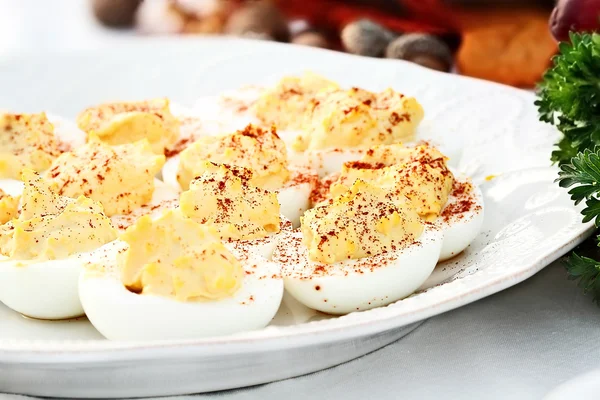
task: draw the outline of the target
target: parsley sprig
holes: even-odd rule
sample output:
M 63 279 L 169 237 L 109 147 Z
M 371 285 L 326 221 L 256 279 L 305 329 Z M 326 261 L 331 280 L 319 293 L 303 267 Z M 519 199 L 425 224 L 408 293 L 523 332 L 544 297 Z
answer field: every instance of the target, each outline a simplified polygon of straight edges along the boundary
M 600 34 L 592 33 L 570 33 L 570 43 L 560 43 L 558 55 L 553 58 L 553 65 L 545 74 L 538 88 L 538 98 L 535 103 L 540 114 L 540 120 L 555 125 L 563 134 L 551 156 L 551 160 L 561 165 L 557 181 L 561 187 L 570 188 L 569 194 L 576 205 L 584 201 L 586 206 L 582 211 L 584 222 L 594 221 L 596 228 L 600 226 Z M 578 280 L 585 293 L 592 293 L 593 298 L 600 306 L 600 260 L 600 234 L 592 249 L 585 249 L 589 242 L 579 247 L 577 251 L 589 253 L 595 258 L 579 255 L 575 251 L 565 260 L 569 279 Z
M 580 212 L 584 215 L 583 222 L 585 223 L 594 220 L 597 227 L 600 226 L 600 201 L 597 197 L 600 193 L 600 147 L 594 152 L 588 149 L 572 158 L 570 164 L 562 164 L 557 181 L 561 187 L 567 188 L 575 186 L 567 192 L 571 195 L 571 199 L 577 205 L 584 200 L 586 201 L 586 207 Z
M 591 293 L 595 302 L 600 304 L 600 262 L 597 261 L 591 258 L 572 253 L 566 260 L 565 264 L 568 272 L 568 278 L 572 280 L 579 280 L 578 286 L 582 288 L 585 294 Z
M 585 200 L 586 207 L 581 211 L 584 217 L 582 222 L 588 222 L 594 220 L 596 227 L 600 227 L 600 201 L 598 197 L 600 193 L 600 146 L 593 151 L 587 149 L 572 158 L 570 163 L 561 165 L 557 181 L 561 187 L 571 188 L 568 192 L 576 205 Z M 566 260 L 565 265 L 567 269 L 569 280 L 579 280 L 578 285 L 583 288 L 584 293 L 592 293 L 594 301 L 600 304 L 600 262 L 590 257 L 581 256 L 574 252 Z M 599 235 L 596 239 L 595 249 L 586 248 L 582 245 L 579 250 L 598 257 L 600 252 Z
M 600 34 L 570 33 L 570 43 L 562 42 L 559 46 L 559 55 L 553 59 L 553 67 L 546 71 L 542 81 L 538 87 L 538 99 L 535 103 L 540 113 L 540 120 L 555 125 L 564 135 L 557 145 L 557 149 L 552 152 L 552 161 L 562 164 L 570 161 L 570 159 L 586 149 L 593 149 L 600 144 Z

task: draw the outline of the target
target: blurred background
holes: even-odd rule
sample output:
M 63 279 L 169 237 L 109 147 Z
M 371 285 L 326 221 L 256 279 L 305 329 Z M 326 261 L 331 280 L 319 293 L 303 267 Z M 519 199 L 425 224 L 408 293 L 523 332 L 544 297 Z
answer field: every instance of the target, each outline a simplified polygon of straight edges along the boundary
M 156 35 L 231 35 L 327 48 L 372 57 L 408 60 L 436 70 L 457 73 L 525 88 L 533 88 L 557 50 L 557 40 L 564 37 L 569 28 L 597 22 L 581 21 L 587 15 L 598 15 L 580 7 L 577 3 L 600 3 L 592 0 L 560 1 L 557 8 L 554 0 L 44 0 L 0 0 L 0 51 L 7 52 L 41 48 L 65 50 L 110 46 L 125 38 Z

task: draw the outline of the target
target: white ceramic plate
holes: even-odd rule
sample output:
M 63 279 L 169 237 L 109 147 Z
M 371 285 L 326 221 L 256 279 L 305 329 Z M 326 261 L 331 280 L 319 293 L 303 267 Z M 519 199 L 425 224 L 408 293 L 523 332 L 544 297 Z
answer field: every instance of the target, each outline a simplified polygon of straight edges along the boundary
M 210 95 L 251 83 L 270 84 L 282 76 L 310 69 L 350 86 L 361 86 L 375 91 L 390 86 L 418 98 L 427 114 L 419 130 L 420 137 L 436 140 L 451 150 L 455 167 L 474 176 L 485 195 L 485 220 L 482 233 L 464 254 L 439 266 L 417 294 L 387 307 L 335 318 L 312 312 L 287 297 L 272 325 L 263 330 L 233 336 L 181 342 L 110 342 L 102 339 L 86 320 L 51 322 L 27 320 L 0 305 L 0 391 L 50 396 L 107 397 L 153 396 L 218 390 L 256 384 L 303 374 L 344 362 L 376 349 L 406 334 L 424 319 L 488 296 L 526 279 L 582 241 L 592 228 L 580 223 L 581 218 L 564 191 L 555 185 L 556 169 L 549 167 L 548 157 L 558 134 L 552 127 L 538 123 L 531 93 L 495 84 L 432 71 L 398 61 L 370 59 L 316 49 L 263 42 L 226 39 L 163 39 L 124 42 L 120 47 L 88 53 L 18 55 L 0 62 L 0 108 L 22 111 L 46 110 L 72 118 L 83 107 L 105 101 L 167 96 L 179 103 L 191 105 L 199 96 Z M 490 175 L 499 176 L 488 182 L 483 178 Z

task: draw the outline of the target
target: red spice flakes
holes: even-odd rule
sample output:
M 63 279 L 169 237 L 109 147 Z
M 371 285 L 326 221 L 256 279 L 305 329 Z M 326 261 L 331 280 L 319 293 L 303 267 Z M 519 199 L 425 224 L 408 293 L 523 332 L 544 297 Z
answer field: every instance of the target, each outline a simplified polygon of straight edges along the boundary
M 227 96 L 223 96 L 220 100 L 223 105 L 224 106 L 231 109 L 236 113 L 243 113 L 250 109 L 254 105 L 255 101 L 244 100 Z
M 164 155 L 168 158 L 172 157 L 178 154 L 184 150 L 188 145 L 191 140 L 191 138 L 182 138 L 177 142 L 170 148 L 165 148 Z
M 298 166 L 289 166 L 290 176 L 288 180 L 284 185 L 282 189 L 290 187 L 294 187 L 302 184 L 309 183 L 312 190 L 318 183 L 318 173 L 310 168 Z
M 396 125 L 401 122 L 405 121 L 410 122 L 411 119 L 410 114 L 407 113 L 399 114 L 395 112 L 392 112 L 389 118 L 389 120 L 392 125 Z
M 310 195 L 310 201 L 312 205 L 317 204 L 328 199 L 329 195 L 330 188 L 333 183 L 337 181 L 339 174 L 334 174 L 327 176 L 322 179 L 317 181 Z
M 460 182 L 458 181 L 454 181 L 453 188 L 451 195 L 457 199 L 453 202 L 446 205 L 446 206 L 440 215 L 445 222 L 448 222 L 453 219 L 460 219 L 464 218 L 464 213 L 473 212 L 481 210 L 481 207 L 474 198 L 472 188 L 473 188 L 471 183 L 467 181 Z
M 59 167 L 57 166 L 54 167 L 54 168 L 50 170 L 50 176 L 51 178 L 55 178 L 60 175 Z
M 356 106 L 352 107 L 342 110 L 344 111 L 342 112 L 346 115 L 350 114 L 350 113 L 354 112 L 359 108 Z
M 453 186 L 452 195 L 456 197 L 460 197 L 464 195 L 464 194 L 468 194 L 472 189 L 472 186 L 470 182 L 460 182 L 455 180 Z
M 326 274 L 326 270 L 324 266 L 322 265 L 316 265 L 313 271 L 314 274 L 319 275 L 324 275 Z
M 72 146 L 69 143 L 61 141 L 57 141 L 57 149 L 59 153 L 61 153 L 68 152 L 72 150 Z
M 293 97 L 296 96 L 300 96 L 304 94 L 302 91 L 295 88 L 288 88 L 281 94 L 280 99 L 283 100 L 288 100 Z
M 385 164 L 380 162 L 374 163 L 365 162 L 361 161 L 349 161 L 344 164 L 345 167 L 353 169 L 366 169 L 373 170 L 385 168 L 386 166 Z
M 447 222 L 453 218 L 463 218 L 463 214 L 470 211 L 474 204 L 471 200 L 461 200 L 454 203 L 448 204 L 444 209 L 441 214 L 442 219 Z

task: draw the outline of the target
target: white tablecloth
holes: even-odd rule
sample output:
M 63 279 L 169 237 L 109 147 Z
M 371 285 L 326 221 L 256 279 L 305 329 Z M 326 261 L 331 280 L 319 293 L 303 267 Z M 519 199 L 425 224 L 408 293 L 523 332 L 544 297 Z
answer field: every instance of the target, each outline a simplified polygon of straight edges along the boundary
M 346 364 L 306 376 L 250 388 L 192 397 L 211 399 L 296 399 L 319 398 L 372 399 L 440 399 L 540 399 L 558 384 L 600 366 L 600 310 L 573 282 L 567 281 L 565 272 L 561 265 L 554 263 L 531 279 L 513 288 L 470 305 L 428 320 L 403 339 L 385 348 Z M 0 52 L 9 52 L 24 48 L 44 48 L 77 49 L 106 46 L 127 32 L 107 32 L 93 22 L 87 8 L 88 0 L 0 0 Z M 17 397 L 0 394 L 0 399 Z

